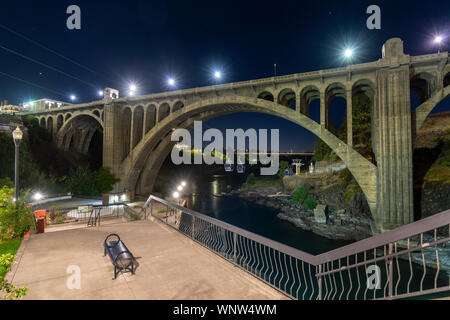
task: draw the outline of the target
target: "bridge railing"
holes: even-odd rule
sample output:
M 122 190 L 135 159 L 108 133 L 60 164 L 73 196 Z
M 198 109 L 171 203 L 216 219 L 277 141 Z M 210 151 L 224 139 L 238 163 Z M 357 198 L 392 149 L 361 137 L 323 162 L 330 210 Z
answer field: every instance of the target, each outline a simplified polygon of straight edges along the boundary
M 145 217 L 152 216 L 167 224 L 232 263 L 294 299 L 311 300 L 395 299 L 440 292 L 450 290 L 450 255 L 449 240 L 450 210 L 379 235 L 315 256 L 194 211 L 163 199 L 151 195 L 141 210 Z
M 64 208 L 52 207 L 48 209 L 46 213 L 47 217 L 47 225 L 72 224 L 79 223 L 81 224 L 88 223 L 94 212 L 98 215 L 98 219 L 111 219 L 118 218 L 124 215 L 124 204 L 113 204 L 115 205 L 97 206 L 85 206 L 87 210 L 80 212 L 78 207 Z

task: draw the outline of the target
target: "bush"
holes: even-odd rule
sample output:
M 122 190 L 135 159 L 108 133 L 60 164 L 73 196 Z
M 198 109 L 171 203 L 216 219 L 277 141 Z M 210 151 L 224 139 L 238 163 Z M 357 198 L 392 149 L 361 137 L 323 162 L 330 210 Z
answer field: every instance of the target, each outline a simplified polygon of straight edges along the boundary
M 66 180 L 66 185 L 69 191 L 75 194 L 91 196 L 97 196 L 110 191 L 113 189 L 113 185 L 119 181 L 109 170 L 110 169 L 102 168 L 95 172 L 86 167 L 87 168 L 79 168 L 71 173 L 71 174 Z
M 294 204 L 297 203 L 303 204 L 307 197 L 308 197 L 309 191 L 309 187 L 297 187 L 297 188 L 294 192 L 292 197 L 290 201 L 290 203 Z
M 317 203 L 316 199 L 312 196 L 309 196 L 305 199 L 304 204 L 309 210 L 314 210 L 317 205 Z
M 8 299 L 6 300 L 18 299 L 25 295 L 28 290 L 26 287 L 22 287 L 18 288 L 11 284 L 6 281 L 1 274 L 6 274 L 10 269 L 10 267 L 13 262 L 15 258 L 15 255 L 9 253 L 0 255 L 0 299 Z
M 353 178 L 353 176 L 348 168 L 346 168 L 339 171 L 339 177 L 342 181 L 342 187 L 345 188 L 352 182 Z
M 317 202 L 314 196 L 313 196 L 309 194 L 310 188 L 308 187 L 298 187 L 295 192 L 294 192 L 292 197 L 289 202 L 292 204 L 300 204 L 305 205 L 305 207 L 311 210 L 312 210 L 317 206 Z
M 251 174 L 247 177 L 246 183 L 250 185 L 254 185 L 256 181 L 255 180 L 255 175 L 253 173 L 249 173 Z
M 0 191 L 0 240 L 8 240 L 22 237 L 31 227 L 34 227 L 34 219 L 31 207 L 27 206 L 26 200 L 28 196 L 28 192 L 27 192 L 15 202 L 13 201 L 14 193 L 14 189 L 4 186 Z

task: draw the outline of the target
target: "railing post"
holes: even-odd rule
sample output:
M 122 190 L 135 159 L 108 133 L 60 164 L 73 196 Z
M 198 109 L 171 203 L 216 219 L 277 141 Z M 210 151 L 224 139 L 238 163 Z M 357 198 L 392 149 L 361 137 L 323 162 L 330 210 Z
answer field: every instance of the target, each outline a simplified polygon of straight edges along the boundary
M 318 266 L 318 273 L 319 275 L 317 276 L 318 286 L 318 300 L 322 300 L 322 274 L 321 276 L 322 270 L 322 266 L 320 263 Z
M 233 238 L 233 260 L 236 265 L 237 262 L 236 253 L 237 249 L 236 251 L 237 239 L 237 235 L 235 231 L 233 234 L 234 235 Z
M 151 199 L 150 204 L 150 215 L 152 218 L 153 214 L 153 202 Z
M 166 219 L 166 224 L 168 224 L 168 220 L 169 210 L 169 205 L 167 205 L 166 214 L 165 221 Z
M 194 225 L 195 227 L 195 216 L 192 216 L 192 238 L 193 239 L 195 240 Z
M 393 258 L 389 256 L 388 261 L 389 273 L 389 277 L 388 282 L 389 280 L 389 288 L 388 286 L 389 293 L 388 291 L 389 298 L 392 298 L 393 294 Z M 391 255 L 393 250 L 393 244 L 391 243 L 389 243 L 389 255 Z

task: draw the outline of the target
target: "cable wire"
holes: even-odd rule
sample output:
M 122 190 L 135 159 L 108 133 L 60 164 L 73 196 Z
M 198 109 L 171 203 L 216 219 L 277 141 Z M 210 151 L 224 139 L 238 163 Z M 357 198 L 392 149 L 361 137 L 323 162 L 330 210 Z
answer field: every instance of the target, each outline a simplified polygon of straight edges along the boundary
M 88 67 L 83 65 L 72 59 L 67 57 L 56 51 L 20 33 L 4 25 L 0 24 L 0 28 L 2 28 L 7 31 L 23 39 L 32 43 L 37 46 L 50 52 L 69 62 L 86 70 L 90 72 L 98 75 L 109 81 L 111 81 L 112 80 L 100 73 L 95 71 Z
M 54 71 L 81 82 L 87 85 L 92 87 L 97 88 L 98 86 L 71 75 L 65 72 L 46 64 L 36 60 L 32 58 L 13 50 L 1 45 L 0 44 L 0 49 L 2 49 L 6 51 L 16 55 L 32 62 L 45 67 Z
M 7 77 L 23 82 L 29 85 L 34 86 L 41 89 L 48 91 L 61 96 L 65 97 L 66 95 L 62 93 L 55 90 L 44 87 L 20 78 L 4 72 L 0 71 L 0 74 Z

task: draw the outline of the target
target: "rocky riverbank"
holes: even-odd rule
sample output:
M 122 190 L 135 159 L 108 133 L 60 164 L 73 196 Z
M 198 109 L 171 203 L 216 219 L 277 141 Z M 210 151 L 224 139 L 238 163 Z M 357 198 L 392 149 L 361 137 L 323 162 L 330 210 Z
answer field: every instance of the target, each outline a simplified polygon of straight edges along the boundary
M 335 204 L 329 207 L 325 223 L 318 222 L 314 214 L 314 210 L 309 209 L 300 204 L 292 204 L 289 202 L 292 192 L 287 191 L 283 193 L 282 187 L 275 186 L 246 191 L 242 190 L 235 190 L 231 192 L 251 202 L 273 208 L 280 211 L 277 216 L 280 219 L 288 221 L 300 228 L 311 231 L 319 235 L 330 239 L 347 240 L 352 240 L 356 241 L 372 236 L 371 227 L 372 220 L 363 214 L 355 215 L 355 206 L 342 206 L 340 210 L 335 206 L 340 202 L 335 199 L 331 202 Z M 319 196 L 319 189 L 316 188 L 314 194 L 319 199 L 325 195 Z M 355 200 L 355 205 L 360 203 Z M 333 197 L 337 197 L 335 193 Z M 327 192 L 332 192 L 328 189 Z

